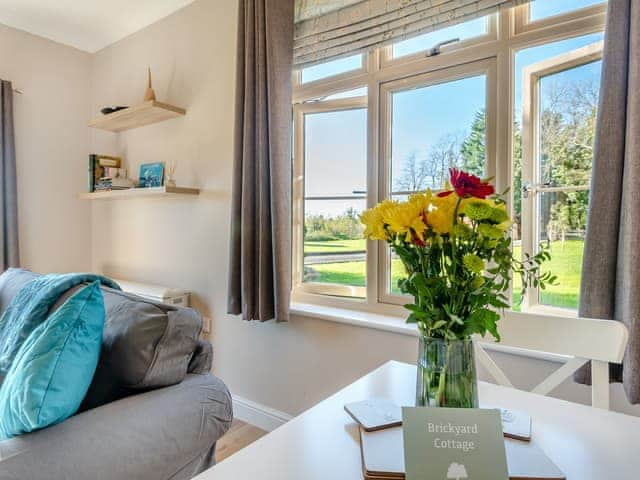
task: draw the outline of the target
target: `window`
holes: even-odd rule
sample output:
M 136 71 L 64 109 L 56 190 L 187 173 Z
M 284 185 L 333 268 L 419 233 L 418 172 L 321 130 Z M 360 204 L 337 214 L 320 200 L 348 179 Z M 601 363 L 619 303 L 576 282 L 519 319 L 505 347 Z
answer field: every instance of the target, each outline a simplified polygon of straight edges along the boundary
M 550 250 L 553 259 L 546 266 L 558 276 L 558 284 L 542 292 L 534 288 L 529 291 L 525 302 L 528 307 L 539 305 L 563 308 L 577 309 L 586 223 L 601 65 L 602 42 L 598 42 L 533 64 L 524 70 L 523 80 L 522 183 L 522 250 L 533 254 L 542 248 Z
M 529 6 L 529 21 L 536 21 L 582 9 L 596 5 L 600 5 L 603 4 L 602 0 L 565 0 L 561 1 L 555 0 L 534 0 Z
M 474 19 L 421 35 L 396 43 L 392 47 L 392 57 L 396 58 L 412 54 L 429 50 L 439 43 L 455 39 L 459 39 L 460 42 L 482 36 L 488 34 L 488 25 L 489 17 L 480 17 Z
M 526 4 L 400 42 L 374 51 L 303 70 L 294 76 L 294 301 L 401 314 L 406 299 L 398 292 L 397 281 L 406 273 L 384 243 L 363 241 L 357 215 L 385 198 L 404 198 L 412 192 L 440 186 L 451 165 L 494 178 L 498 191 L 510 189 L 515 256 L 551 247 L 553 260 L 549 267 L 559 278 L 559 285 L 543 291 L 531 290 L 523 300 L 517 293 L 520 287 L 514 278 L 513 309 L 575 309 L 578 301 L 583 236 L 585 227 L 600 69 L 600 48 L 606 16 L 602 2 L 583 0 L 556 2 L 537 0 L 538 6 Z M 459 37 L 465 48 L 446 48 L 436 57 L 420 55 L 441 41 Z
M 296 110 L 303 133 L 303 160 L 304 195 L 303 212 L 304 220 L 298 233 L 302 239 L 302 264 L 300 268 L 301 281 L 315 292 L 339 296 L 361 298 L 365 296 L 366 271 L 366 242 L 363 238 L 363 229 L 358 217 L 366 207 L 366 192 L 367 158 L 366 154 L 367 120 L 366 97 L 346 97 L 301 105 Z
M 486 84 L 485 63 L 478 67 L 482 73 L 478 75 L 470 72 L 468 67 L 461 70 L 455 67 L 432 74 L 382 85 L 383 92 L 382 101 L 389 103 L 390 125 L 384 130 L 391 132 L 386 138 L 385 150 L 389 153 L 390 184 L 386 185 L 388 198 L 405 199 L 409 194 L 429 188 L 438 189 L 448 177 L 448 169 L 452 166 L 460 167 L 484 177 L 486 170 Z M 390 263 L 385 288 L 386 293 L 399 296 L 398 281 L 404 274 L 400 259 L 388 258 L 391 251 L 387 248 L 384 253 Z M 460 72 L 464 72 L 464 76 L 460 79 Z
M 301 72 L 301 83 L 307 83 L 324 79 L 338 75 L 361 69 L 362 67 L 363 57 L 361 54 L 338 59 L 321 64 L 302 69 Z

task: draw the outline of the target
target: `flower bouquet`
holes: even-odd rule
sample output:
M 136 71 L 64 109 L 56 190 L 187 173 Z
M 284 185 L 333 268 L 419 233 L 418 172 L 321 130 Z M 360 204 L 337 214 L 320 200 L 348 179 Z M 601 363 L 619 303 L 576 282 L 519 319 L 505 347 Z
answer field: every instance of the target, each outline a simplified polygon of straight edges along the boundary
M 504 200 L 489 182 L 452 167 L 449 181 L 439 193 L 428 191 L 411 195 L 407 201 L 386 200 L 361 215 L 366 238 L 386 241 L 405 267 L 406 277 L 398 282 L 402 293 L 412 295 L 414 302 L 404 306 L 410 311 L 407 322 L 417 324 L 421 333 L 418 363 L 417 404 L 430 406 L 477 407 L 477 384 L 471 335 L 489 333 L 500 340 L 497 324 L 500 317 L 498 311 L 509 307 L 508 291 L 512 273 L 521 275 L 523 290 L 532 285 L 542 288 L 556 280 L 551 272 L 541 272 L 541 264 L 550 258 L 546 249 L 520 260 L 512 255 L 510 231 L 511 223 Z

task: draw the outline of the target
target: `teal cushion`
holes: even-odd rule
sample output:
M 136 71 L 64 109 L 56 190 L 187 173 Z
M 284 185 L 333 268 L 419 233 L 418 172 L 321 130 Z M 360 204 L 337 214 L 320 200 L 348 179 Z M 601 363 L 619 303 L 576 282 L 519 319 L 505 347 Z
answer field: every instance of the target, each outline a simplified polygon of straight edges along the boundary
M 78 291 L 28 336 L 18 351 L 0 390 L 0 441 L 5 439 L 61 422 L 77 411 L 92 381 L 100 353 L 105 316 L 104 304 L 99 282 L 97 281 Z

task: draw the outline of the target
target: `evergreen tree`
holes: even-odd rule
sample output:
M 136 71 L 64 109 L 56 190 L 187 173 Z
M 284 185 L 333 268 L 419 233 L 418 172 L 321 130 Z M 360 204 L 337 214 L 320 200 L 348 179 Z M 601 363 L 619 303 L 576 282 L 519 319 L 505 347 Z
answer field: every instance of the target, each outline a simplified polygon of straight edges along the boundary
M 485 140 L 486 134 L 486 118 L 484 109 L 480 109 L 475 114 L 473 123 L 469 134 L 462 144 L 460 150 L 462 157 L 462 168 L 466 171 L 482 177 L 485 175 L 486 157 L 486 144 Z

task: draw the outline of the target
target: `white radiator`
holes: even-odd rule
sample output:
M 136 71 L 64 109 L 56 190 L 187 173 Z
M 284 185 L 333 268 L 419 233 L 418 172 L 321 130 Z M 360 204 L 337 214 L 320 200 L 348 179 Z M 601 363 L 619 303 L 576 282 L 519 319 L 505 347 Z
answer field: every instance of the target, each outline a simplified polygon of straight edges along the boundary
M 149 300 L 175 306 L 186 307 L 190 306 L 190 292 L 186 291 L 187 290 L 161 286 L 128 281 L 114 278 L 113 280 L 121 287 L 124 292 L 133 294 Z

